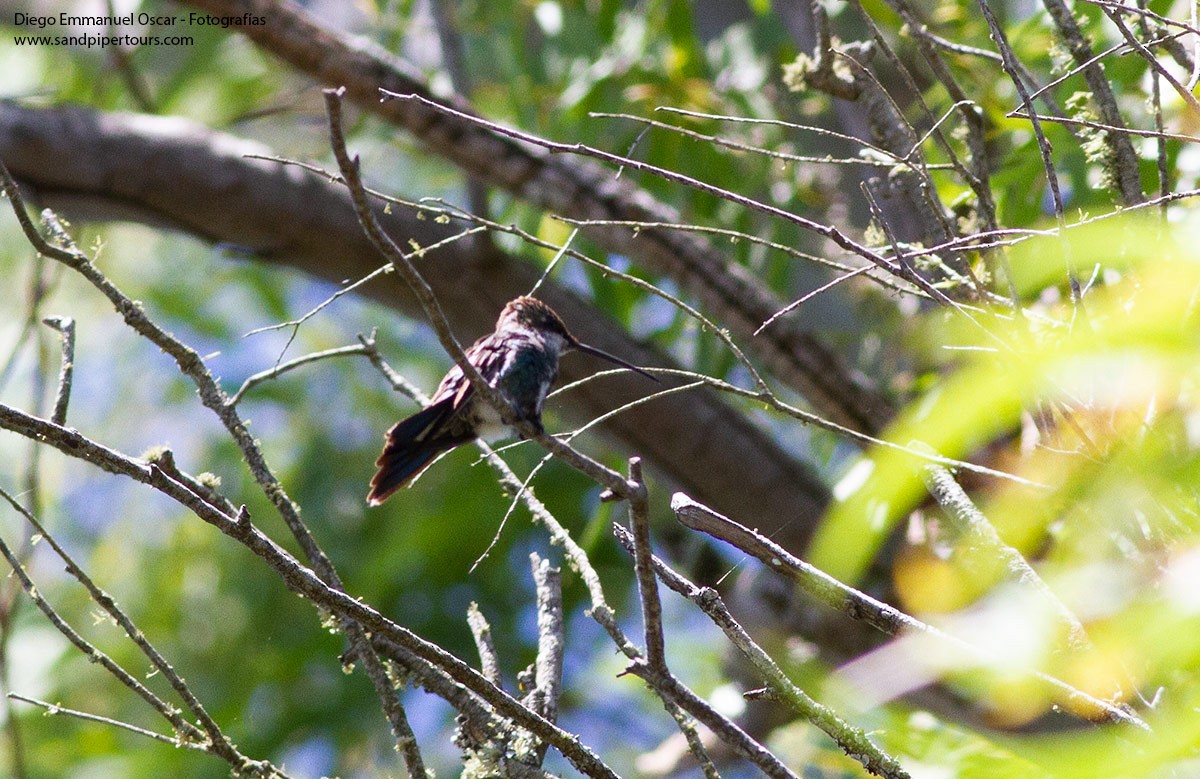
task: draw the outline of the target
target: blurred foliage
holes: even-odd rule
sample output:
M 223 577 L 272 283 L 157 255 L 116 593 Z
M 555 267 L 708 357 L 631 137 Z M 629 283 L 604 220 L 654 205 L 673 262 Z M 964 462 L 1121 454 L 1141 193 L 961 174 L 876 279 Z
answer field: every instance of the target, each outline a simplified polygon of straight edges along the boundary
M 848 582 L 859 579 L 892 526 L 924 503 L 933 531 L 897 557 L 895 574 L 904 608 L 989 646 L 1001 635 L 1009 652 L 1104 700 L 1116 696 L 1136 703 L 1138 694 L 1158 690 L 1167 698 L 1151 719 L 1155 737 L 1140 736 L 1127 757 L 1107 731 L 1018 741 L 1020 754 L 1054 776 L 1146 776 L 1194 755 L 1199 724 L 1191 704 L 1197 663 L 1196 625 L 1200 520 L 1197 500 L 1196 367 L 1200 362 L 1196 305 L 1200 279 L 1194 219 L 1166 230 L 1158 220 L 1132 217 L 1097 222 L 1059 237 L 1034 237 L 1013 248 L 1011 257 L 1021 293 L 1043 295 L 1019 317 L 1008 311 L 940 313 L 927 319 L 926 344 L 948 356 L 945 377 L 916 399 L 883 436 L 901 448 L 879 447 L 857 466 L 863 486 L 835 505 L 811 551 L 811 562 Z M 919 441 L 950 458 L 963 458 L 988 443 L 1001 448 L 993 460 L 1018 480 L 988 477 L 980 485 L 980 508 L 1006 542 L 1039 563 L 1038 572 L 1088 628 L 1090 643 L 1070 648 L 1048 605 L 1003 581 L 1011 576 L 987 550 L 955 542 L 952 520 L 930 505 L 919 475 L 924 459 L 909 453 Z M 1022 724 L 1065 702 L 1010 670 L 990 668 L 961 677 L 961 682 L 994 707 L 988 714 L 997 724 Z M 1067 256 L 1094 266 L 1106 281 L 1076 306 L 1068 298 L 1045 295 L 1047 280 L 1061 278 Z M 924 661 L 902 655 L 916 673 Z
M 1016 243 L 1009 256 L 1020 312 L 998 307 L 922 313 L 878 286 L 846 284 L 813 300 L 796 314 L 908 404 L 883 437 L 904 448 L 917 440 L 954 459 L 990 447 L 994 466 L 1025 481 L 961 474 L 1004 540 L 1025 554 L 1089 629 L 1091 646 L 1068 650 L 1052 617 L 949 537 L 919 478 L 920 459 L 882 446 L 859 458 L 835 437 L 745 408 L 831 479 L 868 474 L 833 507 L 812 551 L 812 561 L 849 582 L 858 580 L 898 522 L 917 510 L 932 530 L 908 539 L 891 572 L 907 609 L 1101 695 L 1163 692 L 1152 737 L 1104 728 L 1031 736 L 953 725 L 909 705 L 856 702 L 839 674 L 806 656 L 793 665 L 805 688 L 828 695 L 917 775 L 979 777 L 1185 775 L 1195 767 L 1200 556 L 1197 534 L 1196 293 L 1200 286 L 1195 225 L 1121 219 Z M 787 91 L 780 73 L 800 52 L 767 1 L 470 0 L 452 4 L 479 112 L 523 129 L 640 158 L 859 234 L 870 222 L 853 173 L 730 150 L 599 112 L 635 114 L 778 152 L 841 157 L 858 153 L 846 142 L 797 128 L 668 115 L 658 107 L 836 128 L 836 107 L 827 95 Z M 6 434 L 0 436 L 0 485 L 17 492 L 37 483 L 45 523 L 163 651 L 242 750 L 306 776 L 395 776 L 398 766 L 374 695 L 362 674 L 344 675 L 336 659 L 344 643 L 243 550 L 161 498 Z M 511 502 L 470 449 L 454 453 L 378 512 L 363 511 L 362 498 L 383 429 L 411 410 L 363 360 L 321 361 L 252 391 L 243 408 L 268 457 L 354 593 L 462 658 L 475 659 L 463 614 L 475 600 L 491 621 L 509 683 L 532 657 L 535 632 L 527 553 L 561 559 L 518 508 L 489 558 L 469 574 Z M 134 454 L 167 443 L 186 471 L 211 470 L 281 544 L 288 536 L 244 471 L 240 455 L 163 354 L 138 340 L 89 286 L 38 263 L 8 216 L 0 218 L 0 398 L 44 411 L 57 367 L 55 335 L 27 322 L 67 314 L 80 323 L 71 424 L 106 444 Z M 193 46 L 136 49 L 130 70 L 154 99 L 142 107 L 103 51 L 13 46 L 10 27 L 0 41 L 6 96 L 178 115 L 269 143 L 278 154 L 329 161 L 317 89 L 236 34 L 188 26 Z M 232 250 L 133 225 L 78 225 L 81 246 L 100 246 L 99 265 L 155 318 L 203 354 L 229 391 L 283 355 L 290 331 L 245 332 L 302 315 L 334 291 L 330 286 L 249 263 Z M 586 602 L 578 579 L 565 575 L 571 655 L 564 721 L 624 773 L 672 730 L 659 704 L 630 678 L 595 624 L 578 616 Z M 225 777 L 224 763 L 115 729 L 16 705 L 30 777 Z M 1026 121 L 1007 116 L 1020 101 L 994 61 L 953 52 L 946 57 L 982 113 L 997 166 L 990 183 L 1003 226 L 1040 231 L 1052 220 L 1038 144 Z M 70 648 L 24 600 L 4 646 L 11 690 L 157 730 L 144 704 Z M 430 390 L 450 363 L 428 331 L 370 303 L 345 297 L 299 328 L 286 356 L 345 344 L 378 327 L 381 351 L 408 377 Z M 589 295 L 607 312 L 703 374 L 737 376 L 731 355 L 691 321 L 592 270 L 565 263 L 557 277 Z M 585 545 L 633 635 L 629 563 L 606 529 L 614 510 L 575 472 L 552 463 L 535 482 L 538 495 Z M 402 194 L 464 200 L 459 173 L 369 117 L 352 128 L 369 176 Z M 434 85 L 447 86 L 424 2 L 322 3 L 331 23 L 366 35 L 424 68 Z M 928 668 L 900 647 L 895 661 L 978 700 L 987 725 L 1016 728 L 1061 704 L 1012 669 Z M 728 228 L 806 252 L 828 250 L 819 237 L 649 176 L 637 180 L 692 222 Z M 29 568 L 44 593 L 87 637 L 128 667 L 147 673 L 146 663 L 64 574 L 44 544 L 29 547 Z M 1064 125 L 1045 126 L 1072 219 L 1113 210 L 1102 165 Z M 716 631 L 668 597 L 668 643 L 683 677 L 705 695 L 725 685 Z M 724 251 L 790 301 L 829 280 L 830 274 L 748 240 L 715 238 Z M 1044 15 L 1012 2 L 1004 23 L 1017 56 L 1045 80 L 1068 71 Z M 777 730 L 770 746 L 812 776 L 855 775 L 858 767 L 807 725 Z M 411 691 L 404 697 L 429 760 L 445 776 L 457 771 L 449 707 Z M 949 41 L 993 49 L 974 2 L 924 3 L 930 24 Z M 556 241 L 570 233 L 531 206 L 494 194 L 494 216 Z M 1106 74 L 1123 103 L 1141 106 L 1147 69 L 1142 58 L 1107 57 Z M 916 50 L 885 2 L 861 3 L 907 62 Z M 951 171 L 934 171 L 935 195 L 973 218 L 967 190 Z M 827 3 L 842 40 L 870 37 L 855 4 Z M 1195 161 L 1173 145 L 1167 159 L 1178 190 L 1195 185 Z M 1072 304 L 1065 278 L 1068 257 L 1091 288 L 1084 305 Z M 1087 106 L 1086 86 L 1076 73 L 1055 92 L 1064 104 Z M 936 116 L 950 106 L 943 89 L 927 77 L 916 86 Z M 1102 44 L 1116 41 L 1095 7 L 1075 7 Z M 526 444 L 508 452 L 517 473 L 528 473 L 539 454 Z M 10 541 L 29 532 L 12 512 L 0 512 L 0 533 Z M 1002 271 L 976 256 L 975 270 L 1000 290 Z M 609 264 L 679 291 L 619 256 Z M 1152 148 L 1141 159 L 1148 190 L 1155 179 Z M 548 263 L 547 254 L 512 244 L 530 262 Z M 1186 125 L 1187 116 L 1168 102 L 1167 123 Z M 930 163 L 948 161 L 938 145 L 924 144 Z M 35 303 L 31 291 L 43 275 L 50 291 Z M 604 252 L 580 237 L 574 245 L 598 258 Z M 614 465 L 621 456 L 586 442 Z M 546 427 L 564 427 L 551 407 Z

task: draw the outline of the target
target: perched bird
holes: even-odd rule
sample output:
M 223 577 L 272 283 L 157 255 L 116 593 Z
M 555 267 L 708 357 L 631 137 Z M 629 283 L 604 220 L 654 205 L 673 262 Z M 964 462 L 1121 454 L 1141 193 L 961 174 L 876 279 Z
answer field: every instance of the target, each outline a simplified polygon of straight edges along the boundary
M 577 340 L 547 303 L 524 295 L 509 302 L 501 312 L 494 332 L 479 339 L 465 352 L 468 362 L 510 403 L 519 418 L 542 430 L 540 415 L 544 401 L 557 376 L 560 355 L 572 349 L 595 355 L 658 381 L 647 372 L 623 360 Z M 379 470 L 371 481 L 367 502 L 376 507 L 422 472 L 439 454 L 480 437 L 491 439 L 509 434 L 513 420 L 503 418 L 487 399 L 476 395 L 473 385 L 457 364 L 443 378 L 429 406 L 395 425 L 387 432 L 385 447 L 376 462 Z

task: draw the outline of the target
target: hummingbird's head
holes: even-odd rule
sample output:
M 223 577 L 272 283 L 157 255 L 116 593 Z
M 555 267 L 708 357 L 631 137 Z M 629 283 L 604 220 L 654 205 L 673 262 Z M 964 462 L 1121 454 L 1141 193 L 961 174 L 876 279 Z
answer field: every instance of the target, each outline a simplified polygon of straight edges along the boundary
M 520 329 L 531 330 L 544 335 L 555 335 L 562 339 L 566 347 L 575 346 L 576 340 L 569 332 L 559 316 L 545 303 L 535 298 L 522 296 L 508 302 L 501 313 L 495 329 Z
M 521 296 L 509 302 L 502 311 L 497 323 L 496 330 L 513 329 L 522 329 L 536 333 L 557 352 L 561 352 L 574 349 L 596 356 L 639 373 L 658 382 L 658 379 L 645 371 L 613 355 L 581 342 L 570 333 L 557 313 L 544 302 L 528 296 Z

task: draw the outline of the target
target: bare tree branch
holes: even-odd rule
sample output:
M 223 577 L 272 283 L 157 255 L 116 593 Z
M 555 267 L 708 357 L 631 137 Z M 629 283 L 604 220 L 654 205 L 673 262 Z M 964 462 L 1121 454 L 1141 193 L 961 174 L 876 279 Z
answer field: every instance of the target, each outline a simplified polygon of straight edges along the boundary
M 378 269 L 381 257 L 362 232 L 345 189 L 323 176 L 244 156 L 264 152 L 262 147 L 176 119 L 98 113 L 75 107 L 31 110 L 0 102 L 0 157 L 44 204 L 62 208 L 79 220 L 94 215 L 173 225 L 215 242 L 248 247 L 263 261 L 293 267 L 339 284 L 345 278 L 361 278 Z M 728 512 L 786 518 L 776 529 L 790 548 L 802 549 L 827 501 L 828 491 L 812 471 L 734 408 L 712 393 L 693 393 L 686 397 L 666 398 L 607 420 L 602 430 L 638 453 L 679 487 Z M 490 330 L 502 305 L 532 288 L 539 271 L 514 257 L 493 252 L 484 262 L 473 243 L 454 242 L 419 262 L 456 331 L 473 336 Z M 642 365 L 677 367 L 676 361 L 636 341 L 593 306 L 549 281 L 538 290 L 583 341 Z M 575 419 L 591 419 L 642 396 L 645 384 L 618 377 L 586 385 L 562 399 L 563 406 Z M 397 206 L 386 213 L 380 205 L 375 215 L 398 243 L 430 246 L 457 233 L 457 228 Z M 363 293 L 412 317 L 425 318 L 413 295 L 393 273 L 364 286 Z M 570 357 L 560 365 L 567 382 L 590 375 L 588 362 Z M 613 227 L 633 235 L 632 227 Z
M 779 699 L 786 703 L 809 722 L 830 736 L 849 755 L 860 762 L 870 773 L 890 779 L 905 779 L 909 776 L 896 759 L 873 744 L 862 730 L 847 723 L 831 709 L 813 699 L 791 681 L 783 671 L 732 616 L 717 592 L 710 588 L 697 586 L 673 570 L 655 555 L 647 559 L 655 576 L 671 589 L 692 601 L 720 628 L 734 645 L 751 663 L 759 675 Z M 636 536 L 617 524 L 613 530 L 624 547 L 635 556 L 642 554 Z
M 538 632 L 538 649 L 535 663 L 534 686 L 527 698 L 534 708 L 551 722 L 557 722 L 559 712 L 565 652 L 565 633 L 560 570 L 551 566 L 535 552 L 530 557 L 537 598 Z M 528 761 L 531 765 L 540 766 L 544 757 L 547 745 L 540 742 Z
M 25 519 L 35 531 L 65 563 L 67 572 L 84 586 L 92 600 L 108 614 L 146 657 L 157 672 L 162 674 L 203 728 L 203 735 L 188 723 L 179 720 L 174 708 L 168 709 L 174 717 L 167 717 L 176 727 L 177 734 L 174 743 L 197 747 L 226 761 L 236 773 L 266 777 L 285 776 L 267 761 L 253 761 L 241 754 L 210 715 L 187 684 L 108 593 L 99 588 L 35 516 L 18 503 L 8 492 L 0 488 L 0 497 Z M 1 539 L 0 551 L 8 560 L 30 596 L 63 634 L 90 657 L 96 660 L 127 687 L 132 679 L 102 653 L 86 642 L 49 609 L 49 605 L 36 591 L 19 562 Z M 152 701 L 143 694 L 149 691 L 139 685 L 130 687 L 158 709 L 158 699 Z M 167 716 L 167 711 L 160 708 L 159 712 Z
M 720 539 L 757 558 L 770 569 L 789 577 L 808 594 L 826 605 L 889 635 L 898 635 L 907 631 L 935 636 L 969 656 L 987 663 L 995 659 L 994 652 L 965 642 L 850 587 L 792 555 L 759 533 L 715 512 L 681 493 L 672 496 L 672 508 L 680 522 L 686 526 Z M 1149 731 L 1149 726 L 1137 715 L 1123 706 L 1100 700 L 1040 671 L 1031 671 L 1030 675 L 1048 686 L 1071 712 L 1099 720 L 1124 722 Z
M 58 385 L 51 420 L 58 424 L 65 424 L 73 377 L 75 341 L 75 321 L 69 317 L 51 317 L 43 320 L 44 323 L 60 333 L 62 354 Z
M 356 623 L 377 636 L 394 642 L 440 668 L 452 678 L 477 694 L 498 712 L 551 744 L 587 776 L 616 779 L 616 775 L 573 735 L 564 731 L 528 709 L 457 658 L 388 619 L 363 602 L 327 584 L 313 571 L 303 565 L 246 519 L 244 509 L 234 517 L 155 465 L 136 460 L 100 444 L 75 431 L 29 415 L 0 403 L 0 427 L 29 438 L 35 438 L 69 456 L 85 460 L 106 471 L 127 477 L 156 489 L 182 505 L 229 537 L 240 543 L 270 566 L 288 589 L 320 605 L 346 621 Z
M 404 63 L 382 51 L 324 28 L 294 4 L 264 0 L 190 0 L 190 4 L 217 16 L 238 17 L 245 14 L 270 17 L 271 24 L 236 28 L 242 33 L 326 86 L 345 86 L 349 100 L 414 133 L 422 142 L 466 171 L 547 210 L 575 218 L 678 222 L 674 211 L 627 181 L 582 160 L 560 160 L 423 104 L 378 100 L 379 90 L 434 99 L 426 84 Z M 698 236 L 660 231 L 642 231 L 635 237 L 623 229 L 595 226 L 584 232 L 609 250 L 639 259 L 652 269 L 675 278 L 735 333 L 746 335 L 782 305 L 749 271 L 731 261 Z M 892 414 L 886 401 L 859 376 L 847 370 L 833 352 L 792 322 L 785 327 L 753 342 L 756 353 L 784 380 L 805 394 L 820 412 L 839 422 L 864 431 L 877 431 Z M 471 116 L 472 110 L 461 97 L 444 101 L 455 110 Z
M 78 249 L 50 211 L 44 212 L 44 223 L 59 245 L 52 245 L 43 238 L 29 219 L 20 193 L 7 168 L 0 162 L 0 186 L 9 200 L 27 238 L 41 254 L 54 259 L 75 271 L 107 297 L 129 326 L 173 358 L 181 372 L 195 384 L 202 403 L 216 414 L 241 451 L 254 478 L 275 507 L 312 564 L 333 587 L 341 588 L 341 581 L 332 564 L 300 518 L 298 506 L 292 501 L 267 465 L 263 455 L 234 408 L 228 404 L 228 397 L 215 381 L 198 354 L 151 320 L 140 305 L 125 295 L 101 273 L 85 254 Z M 382 703 L 400 750 L 404 753 L 407 767 L 413 779 L 424 779 L 425 774 L 422 760 L 402 706 L 382 665 L 359 626 L 347 621 L 343 627 L 358 653 Z M 249 526 L 249 515 L 244 514 L 244 523 Z
M 1110 83 L 1101 63 L 1092 61 L 1092 51 L 1069 6 L 1064 0 L 1042 0 L 1044 5 L 1072 56 L 1078 65 L 1087 64 L 1082 72 L 1104 124 L 1121 129 L 1125 124 Z M 1123 206 L 1137 205 L 1145 200 L 1141 187 L 1137 155 L 1128 137 L 1122 132 L 1106 134 L 1104 140 L 1112 155 L 1112 171 Z M 991 13 L 986 0 L 979 0 L 986 14 Z M 1032 113 L 1033 107 L 1027 103 L 1026 109 Z M 989 20 L 994 36 L 997 30 Z
M 963 536 L 973 558 L 977 560 L 983 558 L 1003 565 L 1009 575 L 1030 587 L 1049 604 L 1068 633 L 1068 639 L 1073 649 L 1082 649 L 1092 645 L 1081 622 L 1057 596 L 1018 551 L 1004 542 L 994 528 L 946 468 L 929 463 L 921 467 L 921 476 L 930 494 L 946 512 L 952 526 Z
M 480 669 L 483 676 L 498 687 L 502 687 L 502 679 L 499 662 L 492 636 L 490 625 L 476 603 L 472 601 L 468 606 L 467 620 L 480 657 Z

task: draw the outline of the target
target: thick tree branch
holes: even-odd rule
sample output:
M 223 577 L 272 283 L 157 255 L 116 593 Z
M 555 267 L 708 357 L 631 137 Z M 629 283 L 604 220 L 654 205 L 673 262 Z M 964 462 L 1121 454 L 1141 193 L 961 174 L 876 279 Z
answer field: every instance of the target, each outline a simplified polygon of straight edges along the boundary
M 238 16 L 245 13 L 268 17 L 268 24 L 237 28 L 254 42 L 326 86 L 346 86 L 348 100 L 411 132 L 431 149 L 478 178 L 548 210 L 573 218 L 654 222 L 678 221 L 674 210 L 614 173 L 585 160 L 560 158 L 496 134 L 416 101 L 379 103 L 379 89 L 435 99 L 425 83 L 405 63 L 379 49 L 321 26 L 294 3 L 265 0 L 189 0 L 190 4 L 219 16 Z M 749 270 L 733 262 L 700 236 L 663 230 L 632 231 L 607 225 L 588 225 L 583 232 L 613 252 L 636 258 L 650 269 L 677 279 L 683 287 L 700 298 L 713 316 L 737 334 L 747 336 L 783 304 Z M 749 343 L 771 370 L 802 393 L 823 415 L 864 432 L 877 431 L 892 415 L 886 400 L 842 364 L 838 356 L 791 320 L 782 328 Z M 466 113 L 473 111 L 463 99 L 439 101 Z
M 1070 5 L 1064 0 L 1043 0 L 1043 4 L 1076 63 L 1083 67 L 1083 75 L 1103 123 L 1119 129 L 1126 125 L 1109 80 L 1105 73 L 1103 64 L 1094 60 L 1091 46 L 1080 28 Z M 1145 198 L 1141 188 L 1138 156 L 1128 136 L 1121 131 L 1105 134 L 1104 139 L 1112 157 L 1111 170 L 1122 205 L 1127 207 L 1143 203 Z M 1027 104 L 1026 109 L 1032 111 L 1032 107 Z
M 0 158 L 44 203 L 77 218 L 129 219 L 181 229 L 215 243 L 247 247 L 259 260 L 301 270 L 336 283 L 374 273 L 383 261 L 361 231 L 346 191 L 323 176 L 244 155 L 265 153 L 265 148 L 182 120 L 123 114 L 103 114 L 80 108 L 28 109 L 0 102 Z M 605 422 L 601 430 L 641 454 L 680 488 L 729 513 L 780 518 L 777 537 L 791 549 L 802 549 L 829 496 L 826 488 L 809 469 L 712 392 L 690 392 L 622 413 Z M 491 330 L 497 313 L 509 299 L 528 292 L 537 281 L 539 270 L 507 254 L 491 253 L 484 259 L 470 239 L 450 244 L 416 261 L 457 332 L 472 337 Z M 634 340 L 593 307 L 549 281 L 537 293 L 558 311 L 583 341 L 643 365 L 674 367 L 674 361 Z M 585 383 L 559 401 L 576 419 L 591 419 L 639 398 L 645 383 L 618 377 Z M 399 207 L 386 214 L 380 206 L 375 215 L 398 244 L 430 246 L 458 231 Z M 412 317 L 425 318 L 406 285 L 390 273 L 364 287 L 361 292 Z M 560 365 L 564 383 L 590 376 L 593 367 L 584 359 L 569 355 Z

